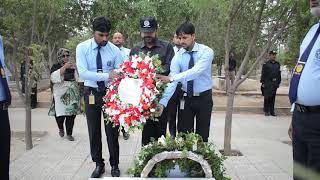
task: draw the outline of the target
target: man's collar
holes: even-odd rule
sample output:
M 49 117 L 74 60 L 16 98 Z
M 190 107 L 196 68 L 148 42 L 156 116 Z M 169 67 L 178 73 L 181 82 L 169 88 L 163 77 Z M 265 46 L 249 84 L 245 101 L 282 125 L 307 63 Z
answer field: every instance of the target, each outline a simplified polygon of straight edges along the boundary
M 99 46 L 93 37 L 91 41 L 92 45 L 92 49 L 94 50 Z M 108 44 L 111 42 L 108 41 L 106 45 L 101 47 L 102 48 L 108 46 Z
M 193 47 L 191 51 L 192 52 L 196 52 L 200 50 L 199 44 L 195 42 Z M 184 48 L 179 49 L 184 51 L 183 52 L 183 53 L 186 52 L 190 52 Z
M 156 38 L 155 43 L 152 47 L 156 47 L 154 46 L 160 47 L 161 45 L 159 39 L 157 39 Z M 140 47 L 141 48 L 147 47 L 146 46 L 144 42 L 143 40 Z

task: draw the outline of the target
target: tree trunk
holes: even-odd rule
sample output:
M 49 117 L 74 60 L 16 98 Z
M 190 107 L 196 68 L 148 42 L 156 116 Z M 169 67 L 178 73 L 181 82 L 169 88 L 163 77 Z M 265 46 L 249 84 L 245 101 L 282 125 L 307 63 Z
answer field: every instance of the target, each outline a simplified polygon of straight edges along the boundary
M 26 117 L 25 132 L 25 136 L 26 150 L 29 150 L 33 148 L 32 137 L 32 131 L 31 120 L 32 116 L 31 109 L 31 101 L 30 92 L 29 95 L 28 96 L 26 92 L 26 97 L 25 112 Z M 27 91 L 31 92 L 29 90 Z
M 232 122 L 233 108 L 235 92 L 236 87 L 235 89 L 234 85 L 231 85 L 228 89 L 227 103 L 225 119 L 225 125 L 224 142 L 224 155 L 231 155 L 231 136 Z
M 29 56 L 30 52 L 28 51 L 31 51 L 27 48 L 25 52 L 26 56 L 26 60 L 25 73 L 26 71 L 25 80 L 25 110 L 26 114 L 25 131 L 25 136 L 26 150 L 29 150 L 33 148 L 32 137 L 32 132 L 31 121 L 32 117 L 31 106 L 31 96 L 32 80 L 30 77 L 30 72 L 29 72 L 31 60 Z M 33 0 L 33 5 L 32 24 L 31 30 L 30 45 L 34 44 L 33 43 L 34 34 L 35 30 L 36 12 L 36 10 L 37 0 Z
M 52 67 L 53 63 L 53 53 L 55 48 L 55 44 L 54 42 L 52 46 L 49 40 L 48 42 L 48 67 L 49 71 L 51 67 Z
M 20 79 L 18 71 L 17 58 L 16 60 L 17 56 L 17 43 L 15 35 L 14 31 L 12 34 L 13 34 L 13 45 L 14 43 L 12 54 L 12 58 L 13 70 L 10 71 L 13 72 L 14 78 L 16 83 L 17 91 L 19 95 L 20 99 L 22 99 L 24 104 L 26 103 L 25 100 L 25 96 L 23 94 L 20 84 Z
M 32 139 L 31 120 L 32 116 L 31 109 L 31 88 L 32 84 L 31 84 L 29 68 L 30 66 L 29 50 L 27 48 L 26 53 L 26 58 L 25 83 L 25 111 L 26 115 L 25 128 L 25 136 L 26 150 L 29 150 L 33 148 Z

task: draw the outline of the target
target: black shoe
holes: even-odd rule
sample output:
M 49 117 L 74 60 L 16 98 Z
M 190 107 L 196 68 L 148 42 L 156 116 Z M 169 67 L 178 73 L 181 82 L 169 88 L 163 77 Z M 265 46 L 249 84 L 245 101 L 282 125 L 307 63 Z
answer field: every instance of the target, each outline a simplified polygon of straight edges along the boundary
M 65 134 L 63 129 L 59 129 L 59 135 L 60 137 L 64 137 L 64 133 Z
M 75 140 L 73 136 L 71 135 L 67 135 L 67 137 L 66 138 L 70 141 L 74 141 Z
M 111 173 L 112 177 L 120 177 L 120 170 L 118 166 L 112 166 L 111 169 Z
M 274 113 L 270 113 L 271 116 L 278 116 Z
M 266 112 L 265 111 L 265 116 L 270 116 L 270 113 Z
M 96 166 L 95 170 L 92 172 L 91 178 L 100 178 L 100 177 L 105 171 L 105 167 L 103 166 Z
M 128 140 L 130 136 L 131 135 L 127 132 L 123 132 L 123 138 L 124 140 Z

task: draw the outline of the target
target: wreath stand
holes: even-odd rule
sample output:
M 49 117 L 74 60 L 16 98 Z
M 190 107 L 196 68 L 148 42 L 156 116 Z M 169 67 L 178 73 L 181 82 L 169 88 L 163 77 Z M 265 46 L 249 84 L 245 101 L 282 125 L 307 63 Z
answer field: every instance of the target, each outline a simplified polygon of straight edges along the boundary
M 150 159 L 142 171 L 140 177 L 145 178 L 149 177 L 148 176 L 148 175 L 156 164 L 164 160 L 173 159 L 180 159 L 187 158 L 194 161 L 198 162 L 201 165 L 204 172 L 206 178 L 211 178 L 215 179 L 212 176 L 212 172 L 211 167 L 208 163 L 202 156 L 189 151 L 187 153 L 180 151 L 165 151 L 152 156 L 154 157 Z

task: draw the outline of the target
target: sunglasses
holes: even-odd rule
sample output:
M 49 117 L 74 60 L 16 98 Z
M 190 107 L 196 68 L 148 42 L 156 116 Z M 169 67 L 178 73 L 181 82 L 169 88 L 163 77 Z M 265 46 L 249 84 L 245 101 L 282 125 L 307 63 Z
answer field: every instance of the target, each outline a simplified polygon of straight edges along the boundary
M 69 57 L 71 55 L 62 55 L 62 57 Z

